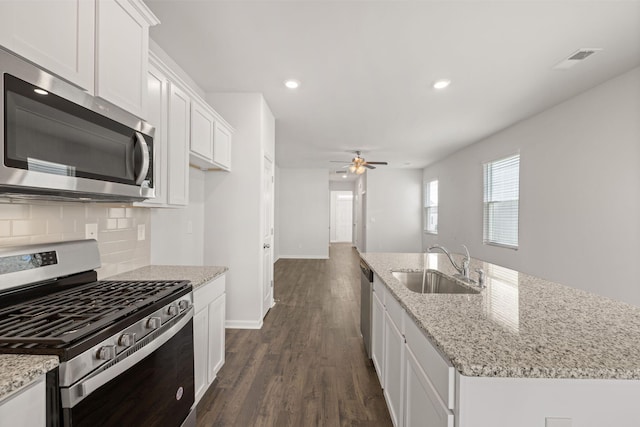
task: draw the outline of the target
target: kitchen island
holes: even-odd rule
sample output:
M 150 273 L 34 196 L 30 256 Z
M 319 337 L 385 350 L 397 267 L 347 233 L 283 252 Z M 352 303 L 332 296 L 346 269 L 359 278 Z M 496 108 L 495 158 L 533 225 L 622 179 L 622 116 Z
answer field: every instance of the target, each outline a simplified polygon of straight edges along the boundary
M 430 254 L 364 253 L 361 258 L 375 271 L 374 288 L 386 294 L 387 302 L 400 305 L 408 321 L 418 329 L 454 372 L 450 387 L 438 397 L 454 417 L 444 417 L 459 427 L 479 425 L 485 420 L 493 425 L 544 426 L 548 417 L 552 427 L 556 416 L 574 420 L 575 425 L 601 425 L 612 422 L 618 426 L 640 426 L 640 411 L 634 403 L 640 393 L 640 340 L 640 308 L 478 260 L 471 260 L 470 272 L 480 268 L 486 272 L 485 287 L 479 294 L 421 294 L 410 291 L 392 275 L 392 271 L 422 270 L 426 260 L 426 267 L 453 276 L 456 272 L 444 254 Z M 407 328 L 401 321 L 398 327 L 408 341 Z

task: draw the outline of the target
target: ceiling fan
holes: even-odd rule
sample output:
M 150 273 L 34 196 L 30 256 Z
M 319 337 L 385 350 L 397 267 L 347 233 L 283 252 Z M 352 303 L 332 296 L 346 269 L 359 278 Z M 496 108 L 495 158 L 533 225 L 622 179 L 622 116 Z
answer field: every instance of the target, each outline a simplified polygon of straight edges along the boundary
M 387 162 L 369 162 L 364 159 L 361 155 L 361 151 L 355 151 L 355 157 L 351 161 L 351 163 L 344 166 L 341 168 L 348 168 L 348 171 L 351 173 L 361 174 L 365 172 L 365 168 L 372 169 L 377 168 L 372 165 L 387 165 Z M 338 163 L 344 163 L 341 161 L 331 161 Z

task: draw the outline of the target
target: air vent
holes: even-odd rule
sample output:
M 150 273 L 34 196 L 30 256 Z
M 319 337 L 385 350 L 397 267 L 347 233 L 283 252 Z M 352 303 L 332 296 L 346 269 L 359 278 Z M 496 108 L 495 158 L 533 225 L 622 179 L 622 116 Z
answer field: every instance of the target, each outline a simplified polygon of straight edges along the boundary
M 553 69 L 565 70 L 571 68 L 579 63 L 583 61 L 587 58 L 600 51 L 604 49 L 601 48 L 582 48 L 573 53 L 567 58 L 554 66 Z

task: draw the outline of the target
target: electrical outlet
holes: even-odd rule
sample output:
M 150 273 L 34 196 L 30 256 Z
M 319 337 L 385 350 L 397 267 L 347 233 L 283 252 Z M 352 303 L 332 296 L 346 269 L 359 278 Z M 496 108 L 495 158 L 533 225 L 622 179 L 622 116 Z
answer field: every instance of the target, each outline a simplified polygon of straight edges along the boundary
M 142 241 L 145 240 L 145 233 L 146 229 L 145 228 L 145 224 L 139 224 L 137 227 L 137 237 L 138 241 Z
M 98 224 L 96 223 L 92 223 L 90 224 L 86 224 L 85 227 L 85 238 L 88 239 L 93 239 L 97 240 L 98 238 Z

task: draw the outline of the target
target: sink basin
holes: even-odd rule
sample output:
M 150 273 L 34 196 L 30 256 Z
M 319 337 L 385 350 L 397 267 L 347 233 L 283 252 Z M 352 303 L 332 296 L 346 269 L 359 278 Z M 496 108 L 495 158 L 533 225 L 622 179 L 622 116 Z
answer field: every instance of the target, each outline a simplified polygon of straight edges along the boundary
M 392 275 L 411 291 L 419 293 L 457 294 L 478 294 L 479 290 L 466 286 L 447 276 L 435 270 L 428 270 L 424 276 L 425 281 L 423 290 L 423 271 L 413 272 L 407 272 L 393 271 Z

